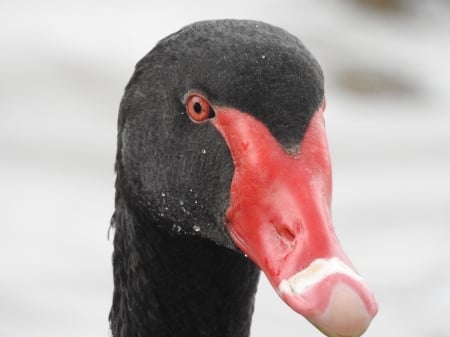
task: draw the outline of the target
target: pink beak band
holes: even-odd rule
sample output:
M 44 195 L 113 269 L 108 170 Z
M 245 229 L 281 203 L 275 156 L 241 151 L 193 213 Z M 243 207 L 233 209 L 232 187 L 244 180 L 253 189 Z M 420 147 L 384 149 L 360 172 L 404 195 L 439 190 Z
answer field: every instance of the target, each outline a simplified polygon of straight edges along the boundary
M 216 115 L 212 122 L 227 142 L 235 167 L 230 196 L 231 201 L 227 213 L 228 229 L 236 245 L 262 269 L 281 298 L 294 310 L 306 318 L 327 336 L 357 337 L 364 333 L 378 309 L 375 298 L 365 282 L 356 271 L 340 246 L 334 231 L 331 218 L 331 166 L 323 118 L 325 102 L 313 116 L 301 142 L 298 153 L 294 155 L 287 153 L 276 140 L 264 124 L 248 114 L 229 108 L 215 108 Z

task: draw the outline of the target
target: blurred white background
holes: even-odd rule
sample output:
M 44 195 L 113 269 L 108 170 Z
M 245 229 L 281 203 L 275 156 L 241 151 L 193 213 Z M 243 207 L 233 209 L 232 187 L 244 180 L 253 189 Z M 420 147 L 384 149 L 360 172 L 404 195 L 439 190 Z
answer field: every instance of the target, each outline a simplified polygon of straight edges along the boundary
M 383 336 L 450 336 L 450 88 L 450 6 L 448 1 L 329 0 L 317 1 L 189 1 L 4 1 L 0 5 L 0 337 L 63 336 L 109 336 L 107 317 L 112 295 L 111 242 L 107 237 L 110 216 L 113 210 L 116 121 L 119 101 L 136 62 L 163 37 L 194 21 L 215 18 L 245 18 L 261 20 L 280 26 L 299 36 L 316 57 L 325 71 L 327 99 L 327 126 L 334 167 L 334 222 L 344 248 L 377 295 L 381 310 L 367 332 L 366 337 Z M 322 336 L 310 324 L 287 308 L 262 277 L 251 336 Z

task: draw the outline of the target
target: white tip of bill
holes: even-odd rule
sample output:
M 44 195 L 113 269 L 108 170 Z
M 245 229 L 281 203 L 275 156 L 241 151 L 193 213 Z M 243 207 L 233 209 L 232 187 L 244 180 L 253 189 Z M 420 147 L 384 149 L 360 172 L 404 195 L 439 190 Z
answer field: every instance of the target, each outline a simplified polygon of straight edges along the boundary
M 294 294 L 298 295 L 307 292 L 312 287 L 316 285 L 321 281 L 333 274 L 342 274 L 347 275 L 353 279 L 363 281 L 362 277 L 336 257 L 328 259 L 319 258 L 315 260 L 306 268 L 300 271 L 286 280 L 287 279 L 280 281 L 279 290 L 281 293 Z
M 336 257 L 328 259 L 317 259 L 304 269 L 287 279 L 281 281 L 278 288 L 280 295 L 287 304 L 306 318 L 325 334 L 330 337 L 358 337 L 364 333 L 377 311 L 378 307 L 374 297 L 362 278 L 350 267 Z

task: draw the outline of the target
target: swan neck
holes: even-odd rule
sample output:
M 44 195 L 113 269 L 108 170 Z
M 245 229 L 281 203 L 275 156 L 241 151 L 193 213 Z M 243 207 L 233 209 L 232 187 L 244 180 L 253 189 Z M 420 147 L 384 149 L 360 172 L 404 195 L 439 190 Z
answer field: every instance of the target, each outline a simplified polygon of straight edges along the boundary
M 113 225 L 115 229 L 113 261 L 114 287 L 113 303 L 110 314 L 110 324 L 113 337 L 148 336 L 225 336 L 243 337 L 249 335 L 255 295 L 260 270 L 249 260 L 242 255 L 203 239 L 186 236 L 175 235 L 158 230 L 154 224 L 149 223 L 141 224 L 126 208 L 118 206 L 113 217 Z

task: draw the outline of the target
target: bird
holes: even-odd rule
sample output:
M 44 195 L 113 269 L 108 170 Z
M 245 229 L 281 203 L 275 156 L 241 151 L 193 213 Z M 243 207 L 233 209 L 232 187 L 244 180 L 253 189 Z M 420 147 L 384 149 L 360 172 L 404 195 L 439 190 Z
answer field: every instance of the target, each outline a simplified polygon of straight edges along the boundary
M 119 107 L 116 160 L 115 207 L 111 222 L 114 232 L 112 261 L 114 286 L 112 304 L 109 315 L 110 329 L 114 337 L 249 336 L 258 282 L 262 270 L 281 299 L 296 312 L 302 315 L 327 336 L 356 337 L 364 333 L 378 309 L 374 295 L 342 249 L 334 232 L 331 216 L 331 166 L 323 116 L 326 105 L 323 73 L 317 61 L 299 38 L 274 25 L 254 20 L 221 19 L 195 22 L 162 39 L 138 62 L 126 87 Z

